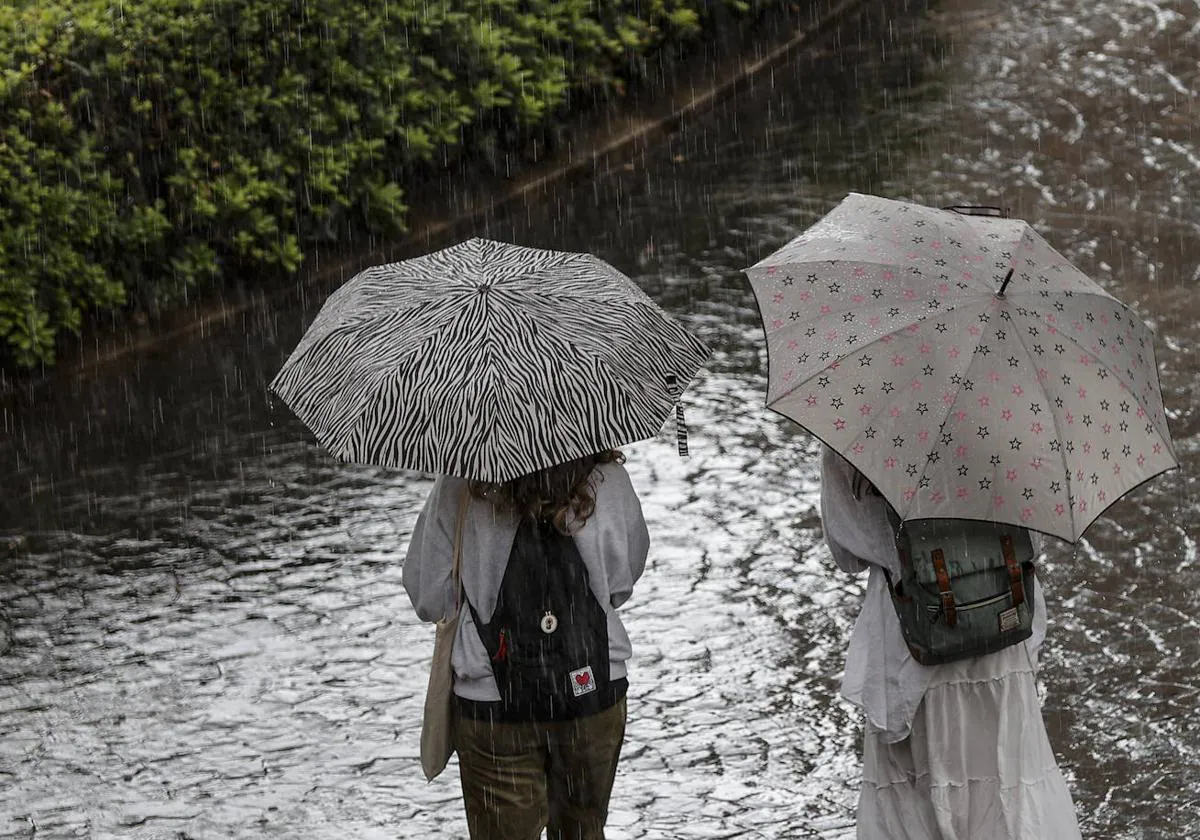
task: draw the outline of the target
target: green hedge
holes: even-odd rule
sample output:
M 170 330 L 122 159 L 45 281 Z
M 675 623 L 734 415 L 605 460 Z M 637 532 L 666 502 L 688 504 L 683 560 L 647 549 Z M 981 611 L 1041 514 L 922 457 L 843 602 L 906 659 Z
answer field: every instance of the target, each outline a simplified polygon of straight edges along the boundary
M 648 54 L 696 36 L 713 14 L 740 14 L 748 8 L 742 0 L 725 0 L 711 9 L 701 0 L 97 0 L 43 0 L 0 8 L 0 366 L 26 368 L 51 362 L 62 330 L 77 331 L 88 314 L 113 309 L 157 313 L 231 277 L 277 276 L 297 270 L 310 243 L 361 233 L 396 235 L 405 227 L 405 185 L 477 146 L 518 146 L 530 136 L 560 124 L 574 101 L 619 94 Z

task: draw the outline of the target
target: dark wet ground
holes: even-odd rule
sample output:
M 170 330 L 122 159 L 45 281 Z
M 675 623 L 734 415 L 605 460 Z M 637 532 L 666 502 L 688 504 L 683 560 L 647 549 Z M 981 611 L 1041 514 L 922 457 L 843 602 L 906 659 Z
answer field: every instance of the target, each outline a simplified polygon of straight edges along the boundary
M 1076 548 L 1054 546 L 1046 566 L 1052 624 L 1044 659 L 1045 717 L 1088 838 L 1189 838 L 1200 832 L 1200 644 L 1196 493 L 1200 221 L 1192 197 L 1200 192 L 1200 8 L 1193 3 L 971 0 L 923 20 L 917 15 L 842 33 L 840 48 L 780 68 L 625 171 L 563 187 L 517 213 L 482 223 L 476 232 L 525 244 L 594 251 L 629 273 L 718 350 L 688 398 L 693 457 L 677 459 L 669 434 L 627 450 L 655 540 L 649 569 L 626 612 L 635 646 L 627 749 L 614 799 L 612 838 L 852 837 L 859 723 L 835 692 L 860 586 L 830 573 L 816 514 L 812 441 L 763 408 L 765 361 L 753 298 L 739 271 L 800 231 L 852 189 L 935 203 L 1004 203 L 1156 327 L 1165 401 L 1183 465 L 1112 507 Z M 84 378 L 65 373 L 0 404 L 0 459 L 7 482 L 0 506 L 0 837 L 240 838 L 465 837 L 454 770 L 427 786 L 416 763 L 419 710 L 433 632 L 415 620 L 398 581 L 405 543 L 429 479 L 330 462 L 282 407 L 270 405 L 264 387 L 313 314 L 323 289 L 305 304 L 250 310 L 232 327 L 176 341 Z

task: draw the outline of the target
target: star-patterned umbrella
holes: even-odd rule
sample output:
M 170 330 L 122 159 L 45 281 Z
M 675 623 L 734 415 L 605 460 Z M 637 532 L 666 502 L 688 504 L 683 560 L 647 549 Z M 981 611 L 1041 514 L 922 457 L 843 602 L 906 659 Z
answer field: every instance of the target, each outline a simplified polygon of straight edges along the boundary
M 813 227 L 747 270 L 766 331 L 770 368 L 767 405 L 803 426 L 847 458 L 879 488 L 903 519 L 962 518 L 1011 523 L 1075 542 L 1100 513 L 1127 491 L 1178 465 L 1167 426 L 1150 329 L 1132 312 L 1071 264 L 1022 220 L 959 213 L 852 193 Z

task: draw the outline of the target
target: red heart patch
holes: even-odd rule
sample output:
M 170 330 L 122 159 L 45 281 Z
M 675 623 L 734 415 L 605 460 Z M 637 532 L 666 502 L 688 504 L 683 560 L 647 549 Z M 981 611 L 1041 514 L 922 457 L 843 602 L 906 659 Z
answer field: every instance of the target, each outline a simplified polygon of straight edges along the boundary
M 590 681 L 590 674 L 583 672 L 585 673 L 580 673 L 575 676 L 576 683 L 582 686 L 586 686 Z

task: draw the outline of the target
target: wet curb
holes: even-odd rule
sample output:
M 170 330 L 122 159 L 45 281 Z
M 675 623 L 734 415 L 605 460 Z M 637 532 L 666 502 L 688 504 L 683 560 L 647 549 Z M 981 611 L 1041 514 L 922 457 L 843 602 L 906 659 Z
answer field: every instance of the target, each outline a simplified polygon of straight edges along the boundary
M 691 75 L 670 80 L 657 105 L 637 103 L 631 112 L 614 119 L 611 114 L 584 113 L 575 126 L 580 137 L 567 152 L 532 166 L 513 179 L 497 183 L 484 180 L 484 188 L 472 190 L 466 178 L 448 208 L 445 201 L 411 203 L 410 218 L 425 220 L 412 226 L 407 235 L 391 245 L 356 251 L 354 256 L 340 255 L 323 265 L 319 250 L 309 254 L 310 269 L 269 288 L 244 292 L 236 302 L 220 299 L 199 304 L 190 314 L 180 313 L 178 322 L 161 329 L 146 327 L 141 335 L 132 334 L 139 328 L 127 327 L 124 336 L 95 334 L 81 338 L 78 354 L 32 379 L 15 379 L 0 372 L 0 397 L 49 383 L 63 376 L 83 377 L 117 361 L 177 339 L 224 325 L 232 318 L 279 297 L 288 290 L 314 288 L 338 278 L 346 279 L 363 266 L 387 261 L 396 251 L 419 251 L 430 242 L 523 200 L 530 200 L 556 183 L 589 174 L 601 178 L 613 169 L 613 161 L 627 161 L 654 141 L 667 137 L 683 122 L 717 105 L 747 83 L 806 49 L 817 46 L 819 39 L 869 6 L 867 0 L 838 0 L 819 12 L 809 26 L 797 26 L 783 38 L 773 38 L 758 51 L 760 30 L 772 30 L 770 15 L 745 33 L 737 55 L 722 59 L 708 80 L 695 78 L 706 69 L 702 60 Z M 775 27 L 786 21 L 794 25 L 799 9 L 795 4 L 773 16 Z M 94 342 L 90 350 L 83 345 L 90 338 Z

